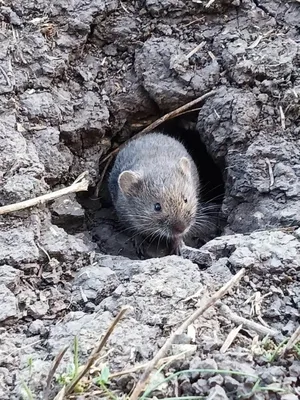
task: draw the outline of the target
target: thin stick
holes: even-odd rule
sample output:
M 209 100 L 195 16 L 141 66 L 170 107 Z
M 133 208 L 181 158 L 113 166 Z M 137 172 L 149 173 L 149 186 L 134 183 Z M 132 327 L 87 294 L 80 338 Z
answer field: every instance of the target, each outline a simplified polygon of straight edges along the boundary
M 205 7 L 208 8 L 216 1 L 214 0 L 209 0 L 209 1 L 206 5 Z
M 121 148 L 129 141 L 133 139 L 135 139 L 147 133 L 148 133 L 160 125 L 167 120 L 172 119 L 176 117 L 181 113 L 185 111 L 196 104 L 197 104 L 202 101 L 215 94 L 217 90 L 212 90 L 188 103 L 178 108 L 177 109 L 166 114 L 152 123 L 127 141 L 123 143 L 123 144 L 119 146 L 111 152 L 105 157 L 103 159 L 100 163 L 100 165 L 101 165 L 109 159 L 109 158 L 118 153 Z
M 54 360 L 54 361 L 48 375 L 46 383 L 46 388 L 45 388 L 43 396 L 43 400 L 47 400 L 49 396 L 51 382 L 54 375 L 64 355 L 69 347 L 70 346 L 65 346 L 59 353 Z
M 209 0 L 209 1 L 206 5 L 205 7 L 207 8 L 211 6 L 216 0 Z
M 221 302 L 218 302 L 217 305 L 219 309 L 219 312 L 225 317 L 229 319 L 237 325 L 241 325 L 241 324 L 247 328 L 252 330 L 256 332 L 260 337 L 263 337 L 268 335 L 272 337 L 276 337 L 279 333 L 278 331 L 269 328 L 257 323 L 253 321 L 251 321 L 232 312 L 229 307 Z
M 281 355 L 282 358 L 286 353 L 286 352 L 294 347 L 300 340 L 300 324 L 298 327 L 292 335 L 286 345 Z
M 269 187 L 271 188 L 274 184 L 274 176 L 271 163 L 269 159 L 267 157 L 265 160 L 268 167 L 268 170 L 270 179 L 270 183 Z
M 4 206 L 0 207 L 0 215 L 8 213 L 25 209 L 34 206 L 39 205 L 67 194 L 88 190 L 89 181 L 87 180 L 88 172 L 86 171 L 79 176 L 74 182 L 73 184 L 68 187 L 47 194 L 31 199 L 17 203 Z
M 284 131 L 286 127 L 285 122 L 285 115 L 283 111 L 282 106 L 279 106 L 280 117 L 281 121 L 281 126 Z
M 100 197 L 99 196 L 99 192 L 104 178 L 107 170 L 112 160 L 112 157 L 109 157 L 103 169 L 100 177 L 98 182 L 96 186 L 95 193 L 94 193 L 96 198 Z
M 104 336 L 99 343 L 95 348 L 88 359 L 87 363 L 81 371 L 67 387 L 65 392 L 66 394 L 67 395 L 71 393 L 77 384 L 82 378 L 91 368 L 99 356 L 100 353 L 109 338 L 114 330 L 116 326 L 125 313 L 130 307 L 129 306 L 125 306 L 123 307 L 122 307 L 118 314 L 115 318 L 110 326 Z
M 206 42 L 204 41 L 203 41 L 187 54 L 186 58 L 188 59 L 202 48 L 205 46 Z
M 237 274 L 218 291 L 209 298 L 196 310 L 174 331 L 154 357 L 149 363 L 146 369 L 134 389 L 129 399 L 130 400 L 137 400 L 139 395 L 143 390 L 146 383 L 152 371 L 155 367 L 161 358 L 165 357 L 164 356 L 171 346 L 176 337 L 184 332 L 188 327 L 191 324 L 201 315 L 209 308 L 213 305 L 229 291 L 233 286 L 237 284 L 244 274 L 246 269 L 241 269 Z

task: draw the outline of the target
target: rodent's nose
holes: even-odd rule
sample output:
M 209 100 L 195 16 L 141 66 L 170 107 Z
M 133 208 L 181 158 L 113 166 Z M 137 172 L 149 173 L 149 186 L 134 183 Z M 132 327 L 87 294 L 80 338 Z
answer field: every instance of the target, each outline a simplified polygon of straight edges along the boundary
M 178 235 L 183 233 L 185 231 L 186 227 L 186 226 L 183 222 L 179 221 L 176 221 L 176 222 L 172 224 L 172 231 L 174 235 Z

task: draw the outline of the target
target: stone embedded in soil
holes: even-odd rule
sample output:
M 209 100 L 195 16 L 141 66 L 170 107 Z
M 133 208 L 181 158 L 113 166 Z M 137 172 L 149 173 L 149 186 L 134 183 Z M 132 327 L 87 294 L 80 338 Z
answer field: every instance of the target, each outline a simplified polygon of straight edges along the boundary
M 37 335 L 41 333 L 44 329 L 44 322 L 42 320 L 36 319 L 29 325 L 28 332 L 32 335 Z
M 196 249 L 188 246 L 184 246 L 181 250 L 181 256 L 185 258 L 190 260 L 198 265 L 207 267 L 211 267 L 212 263 L 212 257 L 210 253 L 202 250 L 203 249 Z
M 175 56 L 184 58 L 188 53 L 198 45 L 198 43 L 184 43 L 172 38 L 165 38 L 161 39 L 153 38 L 149 38 L 143 45 L 142 49 L 136 52 L 135 61 L 135 68 L 139 77 L 143 79 L 143 86 L 153 100 L 158 104 L 161 109 L 166 110 L 173 109 L 212 88 L 219 78 L 219 72 L 220 68 L 216 60 L 212 60 L 204 56 L 201 57 L 202 49 L 197 53 L 199 58 L 197 68 L 190 64 L 187 58 L 185 65 L 178 69 L 178 63 L 173 62 Z M 175 78 L 172 74 L 172 68 L 176 69 L 175 64 L 177 68 L 175 72 Z
M 18 305 L 17 300 L 13 293 L 4 285 L 0 283 L 0 322 L 4 322 L 8 319 L 17 317 L 18 313 Z
M 39 301 L 35 301 L 33 304 L 29 305 L 28 304 L 27 311 L 28 315 L 34 318 L 40 319 L 41 318 L 46 315 L 49 309 L 49 305 L 47 302 Z
M 226 394 L 225 390 L 219 385 L 217 385 L 210 389 L 208 398 L 211 398 L 217 400 L 229 400 L 228 396 Z
M 210 359 L 208 358 L 204 360 L 199 357 L 195 357 L 190 361 L 189 368 L 189 369 L 193 369 L 214 370 L 218 370 L 218 366 L 215 360 L 214 359 Z M 195 379 L 200 377 L 203 378 L 207 379 L 214 376 L 217 372 L 193 372 L 192 375 L 192 379 Z
M 19 228 L 14 228 L 0 231 L 0 262 L 9 262 L 13 264 L 17 264 L 21 262 L 34 262 L 38 259 L 39 255 L 39 250 L 35 243 L 35 237 L 33 231 L 22 226 L 17 227 Z
M 73 282 L 73 291 L 74 301 L 81 302 L 91 301 L 97 304 L 104 298 L 105 298 L 112 294 L 117 287 L 120 283 L 115 273 L 109 268 L 105 267 L 101 267 L 97 265 L 93 265 L 81 269 L 77 274 Z
M 20 96 L 20 104 L 23 109 L 23 113 L 30 119 L 34 121 L 45 118 L 50 119 L 52 123 L 58 123 L 61 118 L 61 114 L 60 110 L 58 106 L 54 100 L 53 95 L 49 92 L 37 92 L 27 91 Z
M 297 270 L 300 266 L 299 260 L 300 258 L 300 242 L 292 235 L 279 230 L 275 231 L 269 231 L 255 232 L 245 236 L 241 234 L 235 235 L 222 236 L 211 241 L 202 247 L 202 250 L 206 250 L 220 257 L 228 257 L 228 260 L 235 268 L 248 267 L 255 271 L 261 271 L 272 274 L 286 271 L 287 269 L 294 268 Z M 228 255 L 229 248 L 230 250 Z
M 77 202 L 75 194 L 71 194 L 66 196 L 63 196 L 57 199 L 51 204 L 52 220 L 54 224 L 64 228 L 68 230 L 75 230 L 83 226 L 85 213 L 81 205 Z
M 263 75 L 265 80 L 277 80 L 292 73 L 292 72 L 297 64 L 297 56 L 300 51 L 300 47 L 297 42 L 289 38 L 284 38 L 278 35 L 273 41 L 262 41 L 258 44 L 258 48 L 253 49 L 249 51 L 246 45 L 242 50 L 242 46 L 239 46 L 238 63 L 236 55 L 232 49 L 235 45 L 235 42 L 233 42 L 223 54 L 230 73 L 231 78 L 239 85 L 253 81 Z M 261 51 L 264 55 L 264 57 L 259 59 L 257 56 L 257 51 Z M 224 53 L 227 52 L 228 58 Z
M 261 379 L 265 384 L 279 383 L 281 380 L 285 375 L 285 368 L 280 366 L 272 366 L 268 367 L 264 366 L 257 369 L 257 373 Z
M 211 266 L 205 270 L 207 274 L 209 274 L 212 278 L 214 280 L 223 284 L 227 282 L 232 278 L 232 274 L 229 268 L 229 261 L 227 257 L 222 257 L 217 260 L 214 260 L 214 261 Z
M 48 189 L 48 185 L 32 176 L 28 175 L 14 175 L 14 176 L 7 178 L 5 183 L 2 188 L 1 194 L 6 200 L 6 204 L 27 200 L 47 193 Z
M 41 235 L 40 242 L 43 247 L 49 254 L 51 256 L 58 258 L 70 259 L 85 253 L 88 253 L 94 249 L 95 247 L 92 242 L 89 242 L 84 236 L 83 238 L 74 236 L 67 233 L 61 228 L 50 224 L 42 230 Z
M 23 273 L 21 271 L 9 265 L 1 265 L 0 272 L 0 284 L 1 284 L 5 285 L 8 289 L 12 290 L 12 291 L 18 287 L 20 283 L 20 277 Z
M 153 17 L 154 16 L 158 16 L 159 14 L 163 15 L 163 11 L 164 12 L 170 11 L 174 9 L 174 7 L 182 9 L 184 9 L 185 5 L 185 3 L 179 0 L 164 0 L 160 1 L 154 0 L 146 0 L 145 4 L 147 9 Z
M 47 127 L 47 128 L 40 130 L 35 131 L 32 140 L 36 148 L 40 162 L 42 162 L 44 166 L 45 170 L 45 175 L 46 179 L 56 182 L 64 178 L 69 171 L 72 165 L 74 157 L 70 150 L 60 140 L 60 133 L 58 129 L 53 127 Z
M 224 377 L 224 386 L 229 392 L 233 392 L 237 390 L 237 389 L 240 384 L 238 381 L 231 376 L 229 375 Z
M 110 115 L 107 106 L 101 100 L 97 94 L 89 90 L 82 98 L 78 99 L 78 105 L 74 110 L 74 114 L 70 121 L 60 125 L 60 136 L 70 149 L 76 154 L 82 156 L 84 150 L 93 146 L 97 145 L 104 136 L 109 127 L 109 119 Z

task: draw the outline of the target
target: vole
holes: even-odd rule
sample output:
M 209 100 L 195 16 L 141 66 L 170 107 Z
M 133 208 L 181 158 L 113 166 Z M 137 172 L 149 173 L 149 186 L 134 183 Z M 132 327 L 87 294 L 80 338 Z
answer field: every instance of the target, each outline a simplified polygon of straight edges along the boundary
M 198 205 L 199 179 L 197 168 L 193 160 L 184 146 L 180 141 L 161 133 L 150 133 L 135 139 L 131 140 L 121 149 L 116 158 L 109 177 L 109 189 L 113 204 L 120 220 L 139 235 L 151 238 L 164 238 L 172 243 L 172 249 L 175 254 L 180 254 L 180 247 L 183 243 L 183 239 L 195 223 Z

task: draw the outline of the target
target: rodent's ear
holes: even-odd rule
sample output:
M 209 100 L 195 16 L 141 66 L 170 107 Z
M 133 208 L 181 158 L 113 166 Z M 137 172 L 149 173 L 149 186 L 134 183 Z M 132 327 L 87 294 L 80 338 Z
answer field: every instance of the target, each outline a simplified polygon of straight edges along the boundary
M 182 157 L 179 162 L 179 164 L 180 168 L 185 175 L 186 175 L 190 174 L 191 170 L 191 164 L 188 158 L 186 157 Z
M 141 189 L 142 181 L 142 176 L 138 173 L 134 171 L 129 170 L 125 170 L 127 171 L 124 171 L 119 175 L 118 182 L 120 189 L 125 195 L 137 195 Z

